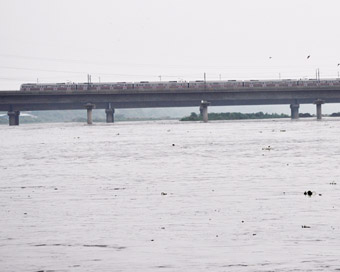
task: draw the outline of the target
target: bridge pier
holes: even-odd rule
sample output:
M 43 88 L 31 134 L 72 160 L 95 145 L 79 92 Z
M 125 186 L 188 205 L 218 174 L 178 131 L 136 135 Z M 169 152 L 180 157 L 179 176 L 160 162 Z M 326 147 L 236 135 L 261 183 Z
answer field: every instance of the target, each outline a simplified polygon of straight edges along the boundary
M 316 110 L 317 120 L 321 120 L 322 118 L 322 112 L 321 105 L 325 103 L 325 101 L 320 99 L 316 99 L 318 100 L 314 101 L 314 103 L 316 106 Z
M 105 108 L 106 118 L 106 123 L 114 123 L 114 114 L 115 110 L 112 108 L 107 108 L 106 110 Z
M 204 101 L 202 99 L 200 107 L 200 114 L 201 114 L 203 118 L 203 122 L 207 123 L 208 121 L 208 107 L 210 104 L 210 102 Z
M 87 124 L 90 125 L 93 123 L 92 118 L 92 111 L 95 107 L 95 104 L 89 103 L 88 102 L 85 106 L 85 107 L 87 110 Z
M 299 104 L 292 104 L 290 105 L 291 111 L 291 119 L 298 119 L 299 117 Z
M 7 113 L 9 117 L 9 126 L 14 126 L 19 125 L 19 119 L 20 111 L 8 111 L 8 113 Z

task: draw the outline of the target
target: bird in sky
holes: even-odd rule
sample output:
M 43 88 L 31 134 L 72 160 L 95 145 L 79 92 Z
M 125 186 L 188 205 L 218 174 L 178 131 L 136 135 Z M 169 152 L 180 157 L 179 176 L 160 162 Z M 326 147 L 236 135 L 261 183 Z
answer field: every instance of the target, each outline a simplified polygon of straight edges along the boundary
M 310 57 L 310 55 L 308 55 L 307 58 L 308 60 Z

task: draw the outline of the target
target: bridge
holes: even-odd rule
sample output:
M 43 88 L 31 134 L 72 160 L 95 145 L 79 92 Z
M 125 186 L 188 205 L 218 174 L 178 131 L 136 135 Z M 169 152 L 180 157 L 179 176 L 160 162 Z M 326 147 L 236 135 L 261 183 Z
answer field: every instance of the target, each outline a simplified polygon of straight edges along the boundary
M 106 121 L 110 123 L 114 122 L 114 109 L 133 108 L 186 107 L 200 107 L 204 122 L 208 122 L 208 106 L 262 105 L 286 104 L 291 106 L 291 118 L 296 120 L 299 116 L 299 108 L 300 104 L 316 104 L 316 117 L 321 120 L 321 105 L 325 103 L 340 103 L 340 86 L 318 86 L 314 87 L 298 86 L 293 87 L 275 88 L 250 88 L 218 89 L 214 90 L 200 89 L 178 89 L 174 90 L 170 89 L 154 90 L 107 90 L 95 91 L 97 90 L 77 91 L 0 91 L 0 111 L 7 111 L 9 118 L 9 125 L 19 125 L 19 121 L 20 111 L 87 109 L 87 123 L 92 125 L 92 112 L 93 108 L 106 110 Z

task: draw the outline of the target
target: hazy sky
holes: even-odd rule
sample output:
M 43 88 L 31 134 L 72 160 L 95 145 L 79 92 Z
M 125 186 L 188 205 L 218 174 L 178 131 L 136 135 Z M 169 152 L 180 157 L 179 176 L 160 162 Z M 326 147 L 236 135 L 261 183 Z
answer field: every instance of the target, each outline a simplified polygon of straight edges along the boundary
M 205 72 L 208 80 L 248 79 L 315 78 L 316 68 L 320 68 L 321 78 L 336 78 L 340 70 L 340 25 L 339 21 L 340 1 L 336 0 L 200 0 L 55 0 L 0 0 L 0 90 L 18 89 L 22 82 L 86 82 L 88 73 L 92 75 L 92 81 L 97 82 L 111 81 L 170 80 L 193 80 L 202 79 Z
M 184 80 L 202 79 L 205 71 L 208 80 L 225 79 L 292 78 L 315 77 L 315 72 L 318 67 L 322 77 L 337 77 L 340 67 L 340 47 L 339 22 L 340 0 L 209 0 L 111 0 L 0 0 L 0 89 L 17 89 L 22 82 L 63 82 L 68 81 L 81 82 L 86 81 L 88 73 L 92 75 L 92 81 Z

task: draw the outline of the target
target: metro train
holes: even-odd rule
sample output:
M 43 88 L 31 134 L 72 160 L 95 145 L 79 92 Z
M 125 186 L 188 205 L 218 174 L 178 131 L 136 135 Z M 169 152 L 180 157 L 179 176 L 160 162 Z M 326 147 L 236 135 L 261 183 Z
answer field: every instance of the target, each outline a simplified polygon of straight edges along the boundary
M 26 83 L 21 85 L 20 91 L 85 91 L 89 90 L 93 91 L 110 90 L 165 90 L 198 89 L 205 89 L 209 90 L 228 89 L 257 88 L 272 88 L 270 89 L 289 87 L 329 87 L 336 86 L 340 87 L 340 78 L 336 79 L 330 79 L 324 80 L 308 79 L 294 80 L 290 79 L 284 80 L 257 80 L 241 81 L 237 80 L 219 81 L 206 81 L 198 80 L 200 81 L 179 82 L 175 81 L 163 82 L 162 81 L 156 82 L 143 81 L 139 82 L 121 82 L 99 83 L 62 83 L 40 84 Z

